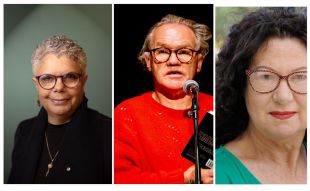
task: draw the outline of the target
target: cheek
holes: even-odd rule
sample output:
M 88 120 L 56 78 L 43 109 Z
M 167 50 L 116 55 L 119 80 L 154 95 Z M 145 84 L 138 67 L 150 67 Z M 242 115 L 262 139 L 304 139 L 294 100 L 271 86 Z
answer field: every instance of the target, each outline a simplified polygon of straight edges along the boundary
M 302 109 L 303 110 L 306 112 L 307 108 L 307 96 L 305 95 L 299 95 L 296 97 L 296 101 L 297 100 L 299 105 Z
M 78 100 L 82 99 L 84 94 L 83 87 L 81 86 L 79 87 L 78 87 L 75 89 L 70 89 L 67 91 L 70 96 L 75 99 Z
M 302 116 L 302 120 L 306 121 L 307 119 L 307 96 L 305 95 L 297 95 L 296 98 L 295 98 L 299 106 L 299 110 L 300 110 Z
M 186 66 L 185 70 L 188 71 L 189 76 L 193 77 L 193 75 L 194 77 L 196 73 L 200 71 L 196 71 L 198 70 L 197 64 L 191 63 L 193 64 L 185 65 L 185 68 Z
M 197 67 L 198 66 L 194 66 L 189 70 L 191 71 L 191 75 L 195 75 L 196 73 L 200 72 L 200 69 L 199 72 Z
M 42 99 L 48 97 L 50 90 L 45 90 L 41 88 L 39 88 L 38 91 L 38 97 Z
M 49 104 L 48 103 L 48 99 L 50 90 L 45 90 L 41 88 L 39 88 L 38 91 L 38 99 L 40 102 L 41 106 L 44 106 L 42 107 L 47 108 Z
M 159 66 L 155 65 L 152 66 L 152 71 L 151 71 L 154 77 L 159 78 L 164 74 L 164 67 Z
M 253 91 L 251 87 L 248 84 L 245 91 L 245 99 L 246 107 L 250 116 L 250 118 L 257 117 L 259 113 L 261 110 L 261 108 L 264 108 L 264 99 L 262 99 L 263 97 L 259 95 L 257 95 L 257 93 Z

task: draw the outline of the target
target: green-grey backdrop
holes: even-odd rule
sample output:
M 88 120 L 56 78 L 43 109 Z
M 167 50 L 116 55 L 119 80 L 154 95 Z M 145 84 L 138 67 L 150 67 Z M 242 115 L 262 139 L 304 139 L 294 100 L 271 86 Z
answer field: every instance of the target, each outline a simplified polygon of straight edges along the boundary
M 4 182 L 6 182 L 8 177 L 11 166 L 11 155 L 13 146 L 15 130 L 19 122 L 23 120 L 37 115 L 39 109 L 36 105 L 37 96 L 36 91 L 31 79 L 32 75 L 31 64 L 31 54 L 35 47 L 43 40 L 50 36 L 63 34 L 77 41 L 84 49 L 88 57 L 88 80 L 86 84 L 86 95 L 89 100 L 89 106 L 108 116 L 112 116 L 112 5 L 10 5 L 6 4 L 4 7 Z

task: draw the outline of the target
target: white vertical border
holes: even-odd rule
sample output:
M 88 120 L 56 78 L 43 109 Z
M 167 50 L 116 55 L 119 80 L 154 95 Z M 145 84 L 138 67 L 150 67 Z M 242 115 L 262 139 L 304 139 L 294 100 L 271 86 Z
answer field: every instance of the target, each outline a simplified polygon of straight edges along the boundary
M 310 30 L 309 21 L 309 7 L 310 3 L 309 1 L 307 2 L 309 3 L 302 5 L 307 7 L 307 67 L 309 64 L 309 50 L 308 45 L 309 45 L 308 41 L 309 37 L 309 28 Z M 307 155 L 307 184 L 308 191 L 310 188 L 310 174 L 309 170 L 310 170 L 308 166 L 310 157 L 309 158 L 309 154 L 308 154 Z M 307 94 L 307 129 L 309 126 L 309 110 L 308 112 L 309 104 L 309 97 Z M 309 130 L 307 130 L 307 145 L 309 145 Z M 307 80 L 307 88 L 309 91 L 309 80 Z M 307 153 L 308 153 L 309 150 L 310 149 L 306 149 Z
M 4 135 L 4 63 L 4 17 L 4 8 L 3 4 L 1 4 L 0 9 L 0 24 L 1 28 L 0 33 L 1 38 L 0 39 L 1 44 L 0 49 L 0 109 L 0 145 L 2 145 L 0 148 L 0 162 L 1 160 L 0 169 L 0 173 L 1 171 L 0 177 L 1 181 L 0 182 L 3 182 L 4 180 Z
M 215 156 L 216 146 L 216 56 L 217 54 L 215 49 L 216 41 L 216 7 L 214 3 L 213 5 L 213 27 L 212 25 L 213 31 L 213 64 L 212 62 L 213 66 L 213 114 L 214 112 L 213 119 L 213 163 L 214 161 L 213 170 L 214 175 L 213 178 L 213 182 L 215 185 L 216 178 L 216 174 L 215 170 L 216 168 L 216 164 L 215 160 L 216 160 Z
M 114 54 L 115 56 L 114 51 L 114 4 L 111 5 L 112 11 L 112 64 L 111 62 L 112 66 L 112 107 L 111 105 L 112 109 L 112 184 L 114 184 Z

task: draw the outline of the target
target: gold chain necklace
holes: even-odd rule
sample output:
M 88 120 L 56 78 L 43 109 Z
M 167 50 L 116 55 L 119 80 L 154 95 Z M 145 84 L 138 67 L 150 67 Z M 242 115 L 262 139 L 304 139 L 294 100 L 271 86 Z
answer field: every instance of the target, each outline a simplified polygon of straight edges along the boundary
M 47 136 L 45 131 L 45 138 L 48 151 L 50 159 L 51 159 L 51 161 L 48 165 L 48 168 L 46 174 L 46 178 L 48 176 L 49 172 L 53 167 L 53 162 L 54 160 L 57 156 L 59 152 L 59 151 L 58 149 L 54 157 L 52 157 L 49 146 Z

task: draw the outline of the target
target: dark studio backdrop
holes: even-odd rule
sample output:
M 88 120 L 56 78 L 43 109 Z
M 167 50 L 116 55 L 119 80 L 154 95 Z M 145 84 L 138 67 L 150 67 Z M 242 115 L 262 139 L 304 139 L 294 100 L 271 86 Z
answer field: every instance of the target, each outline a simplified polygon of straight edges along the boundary
M 154 90 L 154 88 L 151 73 L 146 70 L 138 60 L 137 57 L 143 44 L 145 38 L 152 25 L 161 20 L 162 17 L 168 14 L 174 14 L 186 18 L 191 19 L 197 22 L 207 24 L 212 32 L 213 31 L 213 5 L 205 4 L 168 4 L 170 5 L 156 4 L 136 5 L 132 4 L 128 5 L 124 4 L 115 4 L 114 7 L 114 106 L 117 106 L 121 102 L 129 98 L 142 94 L 142 93 Z M 213 95 L 213 45 L 214 33 L 209 42 L 210 49 L 208 54 L 203 63 L 202 70 L 197 76 L 195 80 L 199 83 L 200 91 L 209 94 Z

